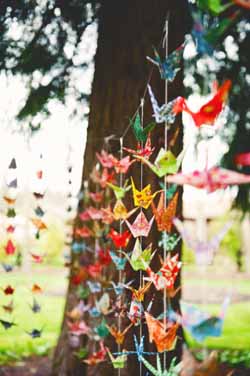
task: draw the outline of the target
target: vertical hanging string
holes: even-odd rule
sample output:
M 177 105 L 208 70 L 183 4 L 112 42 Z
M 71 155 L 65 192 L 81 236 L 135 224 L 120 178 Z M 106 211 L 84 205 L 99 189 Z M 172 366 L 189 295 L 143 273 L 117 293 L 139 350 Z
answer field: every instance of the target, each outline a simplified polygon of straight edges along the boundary
M 168 55 L 168 43 L 169 15 L 169 11 L 166 18 L 165 29 L 165 56 L 167 59 Z M 165 286 L 163 294 L 163 307 L 164 317 L 163 321 L 165 329 L 166 329 L 166 325 L 167 303 L 167 291 Z M 168 125 L 166 120 L 164 130 L 164 145 L 165 151 L 167 151 L 168 145 Z M 167 205 L 167 177 L 165 174 L 164 181 L 164 209 L 166 209 Z M 165 104 L 169 103 L 168 102 L 168 82 L 166 79 L 165 84 Z M 163 254 L 164 264 L 165 262 L 167 257 L 167 253 L 166 242 L 163 242 Z M 166 369 L 166 356 L 166 352 L 164 352 L 163 355 L 163 368 Z
M 142 98 L 141 101 L 140 105 L 141 109 L 141 125 L 143 128 L 144 118 L 144 98 Z M 140 189 L 142 192 L 143 186 L 143 164 L 141 160 L 140 167 Z M 139 338 L 141 344 L 142 332 L 143 331 L 142 324 L 142 307 L 140 310 L 140 327 Z M 142 270 L 140 270 L 139 280 L 139 289 L 143 288 L 142 287 L 142 281 L 143 277 Z M 142 376 L 142 362 L 139 362 L 140 370 L 140 376 Z M 140 237 L 140 243 L 142 249 L 142 237 Z M 143 143 L 142 141 L 141 146 L 143 149 Z M 140 209 L 142 213 L 142 208 L 140 208 Z
M 124 158 L 123 157 L 123 137 L 120 137 L 120 159 Z M 120 172 L 119 177 L 119 187 L 122 188 L 123 184 L 123 176 L 122 172 Z M 122 270 L 119 270 L 118 275 L 118 283 L 120 284 L 122 281 Z M 121 331 L 121 317 L 119 313 L 118 316 L 118 331 Z M 122 231 L 122 219 L 120 219 L 119 224 L 119 232 L 121 235 Z M 122 345 L 118 344 L 118 353 L 122 352 L 121 351 L 121 346 Z M 122 369 L 118 368 L 118 376 L 120 376 L 121 372 L 121 370 Z M 121 247 L 119 250 L 120 256 L 121 254 Z M 122 297 L 119 298 L 122 299 Z

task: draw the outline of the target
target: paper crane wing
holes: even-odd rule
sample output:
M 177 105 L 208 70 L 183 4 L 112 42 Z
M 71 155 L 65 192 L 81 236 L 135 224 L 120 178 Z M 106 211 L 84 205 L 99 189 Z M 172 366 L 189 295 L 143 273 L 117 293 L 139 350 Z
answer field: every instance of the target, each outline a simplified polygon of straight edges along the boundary
M 143 212 L 140 212 L 133 223 L 134 224 L 132 224 L 126 220 L 127 221 L 125 221 L 128 227 L 134 238 L 142 236 L 143 237 L 147 237 L 151 229 L 154 219 L 154 217 L 153 216 L 149 222 L 148 221 Z
M 177 323 L 168 323 L 166 327 L 165 327 L 163 323 L 156 319 L 147 312 L 145 312 L 146 323 L 147 323 L 149 334 L 149 341 L 152 342 L 154 341 L 156 345 L 158 353 L 159 352 L 168 351 L 172 350 L 175 346 L 176 340 L 176 333 L 179 326 L 179 324 Z
M 105 150 L 101 150 L 101 153 L 98 153 L 97 151 L 96 155 L 98 160 L 104 168 L 113 168 L 115 163 L 116 159 L 112 154 L 108 154 Z
M 170 252 L 174 250 L 179 241 L 180 241 L 181 237 L 178 237 L 177 234 L 169 234 L 166 232 L 162 232 L 162 236 L 161 239 L 158 244 L 160 244 L 158 245 L 167 251 Z
M 180 64 L 183 56 L 184 44 L 182 44 L 182 45 L 170 54 L 166 59 L 162 61 L 157 51 L 155 50 L 154 49 L 155 58 L 153 59 L 149 57 L 147 57 L 147 59 L 157 66 L 159 70 L 162 79 L 168 80 L 169 81 L 173 81 L 176 75 L 180 69 Z

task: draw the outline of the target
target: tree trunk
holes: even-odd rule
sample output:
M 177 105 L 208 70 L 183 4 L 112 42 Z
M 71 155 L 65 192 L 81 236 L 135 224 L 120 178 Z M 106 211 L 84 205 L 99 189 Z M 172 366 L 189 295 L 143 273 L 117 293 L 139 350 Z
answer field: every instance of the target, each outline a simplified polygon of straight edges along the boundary
M 189 21 L 186 0 L 148 0 L 143 2 L 139 0 L 102 0 L 99 15 L 99 31 L 98 44 L 95 61 L 95 71 L 90 104 L 90 113 L 87 142 L 84 160 L 83 181 L 88 179 L 95 162 L 95 153 L 103 147 L 104 138 L 110 135 L 115 135 L 116 139 L 122 136 L 138 106 L 144 94 L 148 80 L 152 70 L 152 64 L 146 61 L 146 56 L 152 56 L 153 46 L 158 47 L 162 41 L 164 34 L 164 25 L 168 11 L 170 11 L 169 42 L 169 51 L 173 50 L 182 43 L 185 30 Z M 67 328 L 64 320 L 61 334 L 55 354 L 54 361 L 53 376 L 76 376 L 85 374 L 83 365 L 73 356 L 67 340 Z M 160 79 L 158 71 L 154 68 L 150 83 L 160 104 L 164 102 L 165 82 Z M 181 73 L 173 83 L 169 85 L 169 99 L 182 94 L 183 86 Z M 93 369 L 96 376 L 109 376 L 117 374 L 109 363 L 103 363 Z M 164 145 L 164 127 L 158 125 L 153 134 L 153 144 L 157 149 Z M 135 357 L 129 359 L 126 368 L 122 371 L 121 375 L 139 375 L 138 364 Z M 180 128 L 173 151 L 177 154 L 182 148 L 182 131 L 180 119 L 170 132 L 169 141 L 179 126 Z M 146 96 L 144 112 L 145 123 L 152 121 L 152 109 L 148 96 Z M 70 284 L 67 297 L 66 310 L 70 308 L 75 301 L 73 288 Z M 124 145 L 135 147 L 135 137 L 129 131 L 124 140 Z M 145 184 L 149 181 L 155 187 L 157 179 L 148 174 L 145 167 L 144 178 Z M 162 313 L 162 293 L 160 298 L 156 298 L 157 312 Z M 119 142 L 114 140 L 111 145 L 114 153 L 119 150 Z M 134 348 L 131 335 L 125 344 L 128 349 Z M 132 169 L 133 176 L 139 175 L 137 166 Z M 181 194 L 178 210 L 181 214 Z M 90 370 L 90 375 L 94 372 Z

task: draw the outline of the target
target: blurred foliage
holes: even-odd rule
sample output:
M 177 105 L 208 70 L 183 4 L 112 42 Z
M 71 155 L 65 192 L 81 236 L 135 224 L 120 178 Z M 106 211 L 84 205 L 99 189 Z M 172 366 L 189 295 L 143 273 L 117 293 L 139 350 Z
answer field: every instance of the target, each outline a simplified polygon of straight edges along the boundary
M 96 19 L 98 7 L 98 0 L 68 0 L 64 2 L 57 0 L 8 1 L 2 0 L 0 6 L 0 71 L 4 71 L 10 74 L 18 74 L 28 79 L 29 93 L 25 103 L 18 116 L 20 120 L 29 116 L 34 117 L 38 112 L 48 113 L 48 103 L 50 99 L 57 99 L 63 102 L 67 93 L 74 94 L 77 99 L 81 100 L 86 99 L 86 93 L 78 90 L 76 84 L 72 78 L 75 71 L 86 68 L 86 63 L 76 58 L 79 51 L 79 47 L 85 31 Z

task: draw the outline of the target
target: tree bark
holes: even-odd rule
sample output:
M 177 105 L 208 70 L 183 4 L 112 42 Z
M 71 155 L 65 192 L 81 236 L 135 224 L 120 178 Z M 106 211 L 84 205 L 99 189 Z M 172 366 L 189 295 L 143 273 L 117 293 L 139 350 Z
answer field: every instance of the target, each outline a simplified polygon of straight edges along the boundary
M 146 88 L 147 81 L 151 75 L 152 69 L 152 64 L 146 61 L 146 56 L 153 56 L 153 46 L 158 48 L 164 36 L 164 26 L 168 10 L 170 14 L 169 39 L 169 50 L 171 51 L 181 44 L 189 22 L 186 0 L 149 0 L 145 1 L 135 0 L 102 0 L 99 13 L 99 28 L 98 45 L 95 60 L 95 71 L 90 104 L 90 111 L 87 142 L 84 159 L 83 180 L 89 180 L 89 175 L 95 163 L 95 153 L 103 148 L 104 138 L 112 134 L 115 135 L 116 140 L 112 141 L 111 146 L 114 153 L 119 150 L 119 143 L 117 139 L 122 136 L 138 106 Z M 86 375 L 83 365 L 73 356 L 67 340 L 68 336 L 66 324 L 64 319 L 61 333 L 55 353 L 54 360 L 53 376 L 82 376 Z M 161 80 L 157 69 L 153 69 L 153 73 L 150 82 L 157 98 L 163 104 L 165 95 L 165 81 Z M 171 129 L 169 136 L 170 143 L 178 127 L 179 132 L 175 141 L 175 146 L 171 149 L 177 154 L 182 148 L 182 129 L 180 119 L 175 124 Z M 106 362 L 90 370 L 88 374 L 93 374 L 103 376 L 111 376 L 118 373 L 112 369 L 111 363 Z M 182 95 L 183 87 L 182 74 L 179 74 L 174 83 L 169 85 L 169 99 Z M 157 150 L 164 145 L 164 127 L 158 125 L 153 133 L 153 144 Z M 139 375 L 138 363 L 135 358 L 129 358 L 126 368 L 122 371 L 121 375 Z M 152 120 L 152 108 L 148 97 L 146 94 L 144 112 L 145 125 Z M 66 306 L 66 311 L 75 304 L 74 288 L 69 284 Z M 144 183 L 150 182 L 155 188 L 158 180 L 147 172 L 145 167 L 144 178 Z M 124 138 L 124 145 L 134 147 L 136 143 L 131 131 Z M 157 296 L 155 306 L 158 306 L 153 313 L 162 312 L 162 293 L 161 297 Z M 129 349 L 134 348 L 132 336 L 126 339 L 125 347 Z M 136 182 L 138 182 L 138 165 L 131 170 Z M 181 194 L 179 200 L 178 212 L 181 213 Z M 157 231 L 153 230 L 153 238 Z M 174 305 L 178 304 L 178 296 Z

